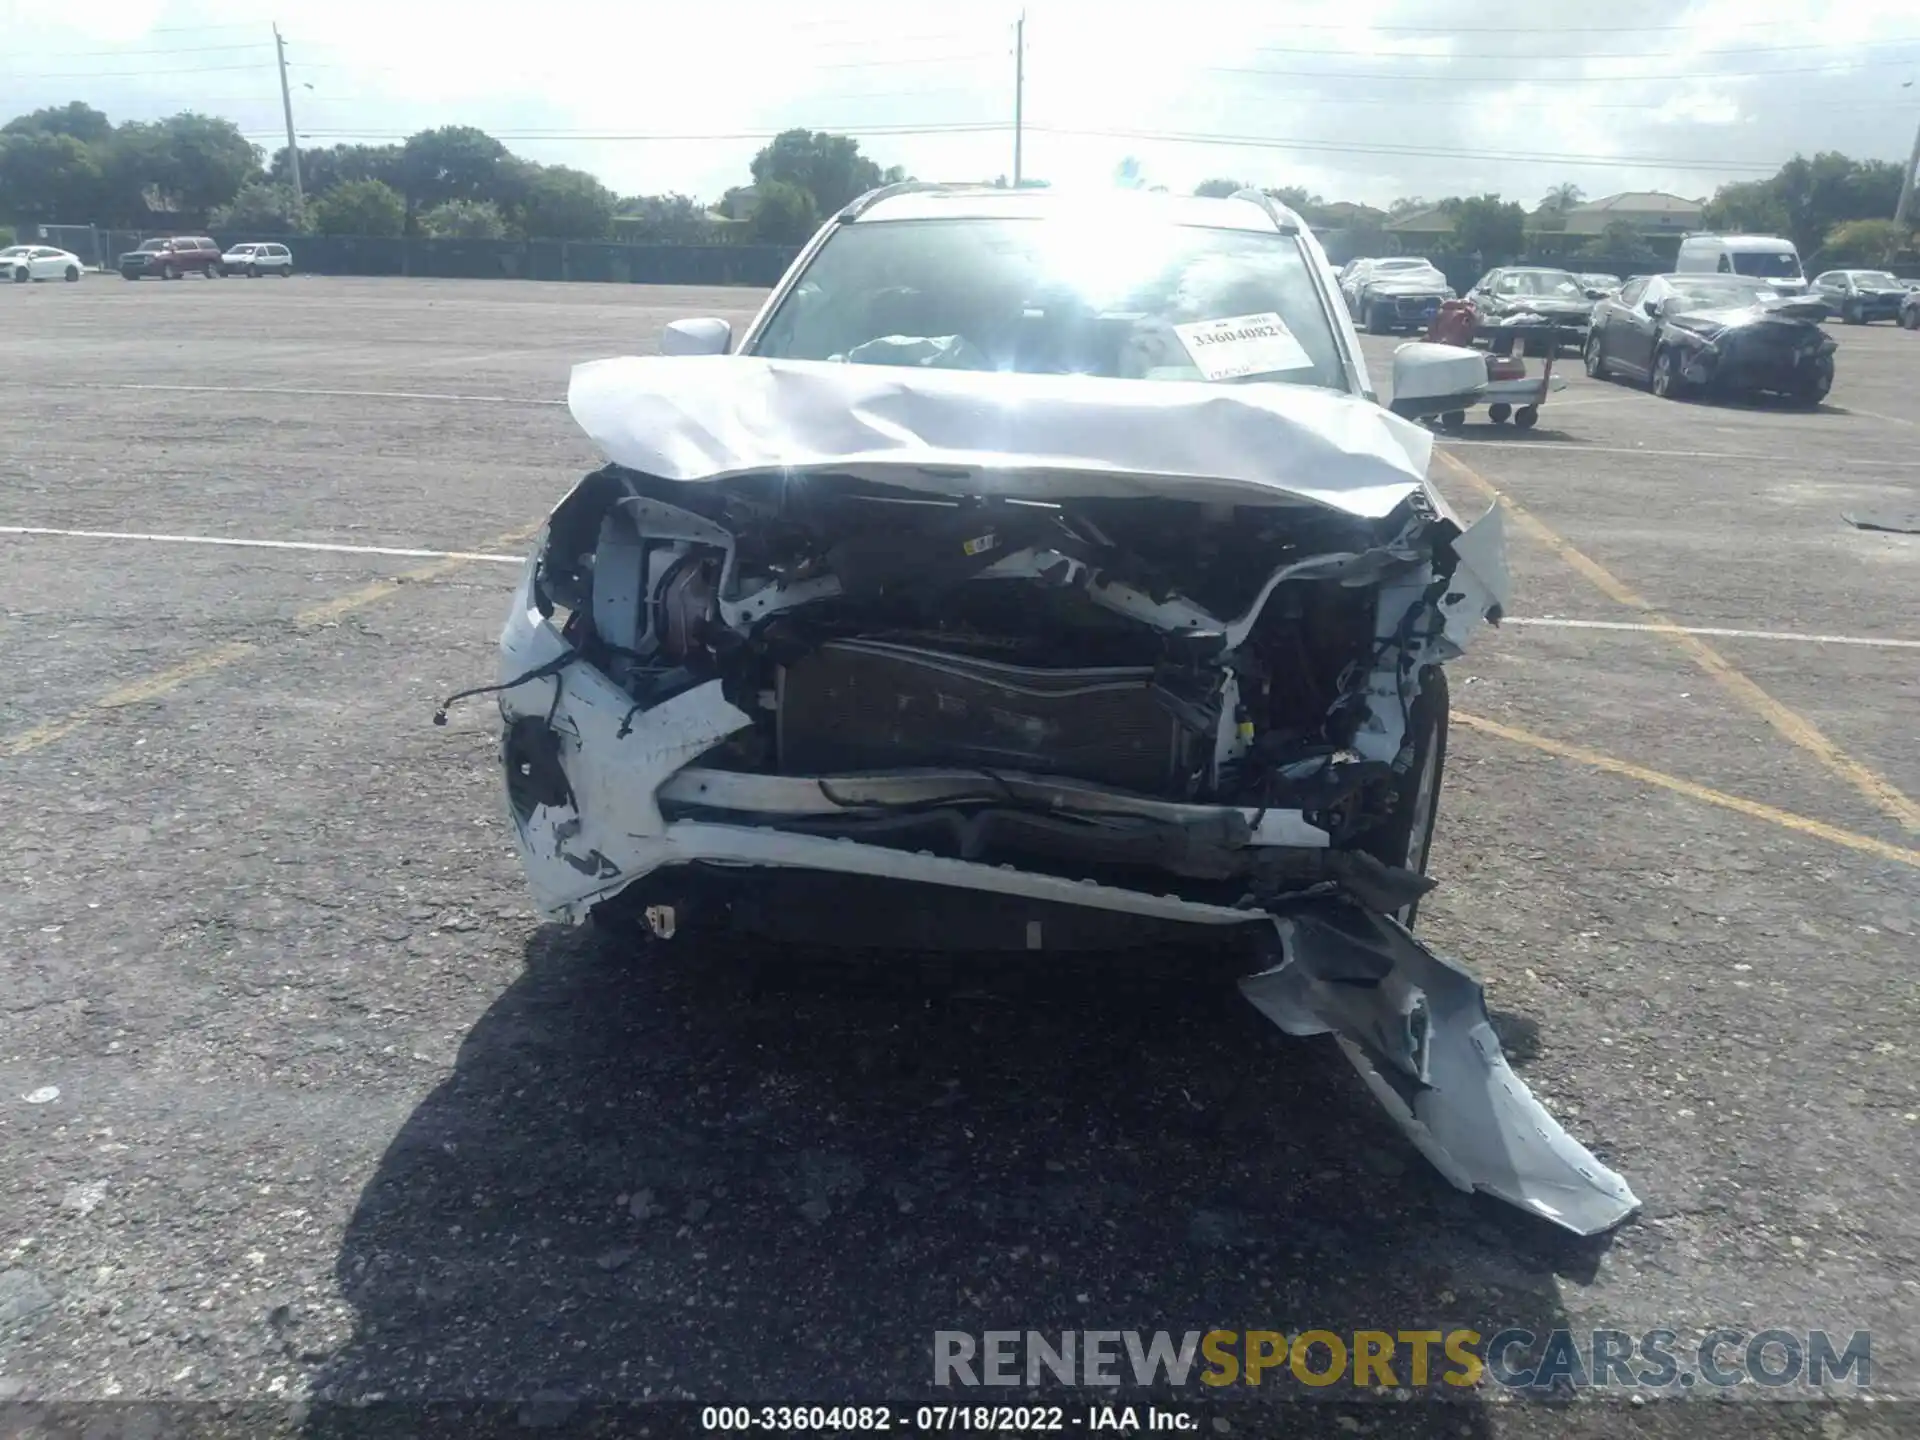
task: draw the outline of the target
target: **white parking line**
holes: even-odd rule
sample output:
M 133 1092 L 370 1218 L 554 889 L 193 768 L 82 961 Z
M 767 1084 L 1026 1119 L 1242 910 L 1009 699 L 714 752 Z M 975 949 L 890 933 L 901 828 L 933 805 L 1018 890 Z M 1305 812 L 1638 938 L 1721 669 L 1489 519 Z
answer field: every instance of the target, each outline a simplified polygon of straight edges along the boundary
M 1502 618 L 1501 625 L 1673 634 L 1729 638 L 1905 649 L 1920 649 L 1920 639 L 1903 639 L 1888 637 L 1870 637 L 1730 628 L 1658 625 L 1652 623 L 1507 616 Z
M 0 525 L 0 535 L 108 540 L 451 560 L 516 565 L 525 564 L 525 557 L 499 554 L 246 538 Z M 1668 626 L 1649 623 L 1561 618 L 1505 616 L 1502 625 L 1655 633 L 1674 633 L 1701 636 L 1920 650 L 1920 640 L 1710 627 Z
M 1647 447 L 1621 447 L 1581 444 L 1562 446 L 1552 440 L 1488 440 L 1438 437 L 1437 443 L 1465 448 L 1540 449 L 1544 451 L 1558 451 L 1563 458 L 1591 454 L 1631 455 L 1641 457 L 1680 458 L 1778 465 L 1793 462 L 1785 457 L 1753 453 L 1658 449 Z M 1863 468 L 1905 470 L 1920 469 L 1920 460 L 1881 460 L 1821 455 L 1820 465 L 1842 464 Z
M 456 403 L 550 407 L 565 407 L 566 400 L 497 395 L 477 395 L 429 392 L 207 385 L 90 382 L 43 385 L 42 389 L 141 391 L 181 393 L 276 395 L 303 397 L 386 399 Z
M 454 552 L 426 549 L 362 546 L 330 543 L 128 532 L 108 532 L 40 527 L 0 526 L 0 534 L 13 535 L 152 542 L 195 545 L 370 555 L 409 558 L 455 559 L 468 561 L 520 565 L 525 557 L 467 552 Z

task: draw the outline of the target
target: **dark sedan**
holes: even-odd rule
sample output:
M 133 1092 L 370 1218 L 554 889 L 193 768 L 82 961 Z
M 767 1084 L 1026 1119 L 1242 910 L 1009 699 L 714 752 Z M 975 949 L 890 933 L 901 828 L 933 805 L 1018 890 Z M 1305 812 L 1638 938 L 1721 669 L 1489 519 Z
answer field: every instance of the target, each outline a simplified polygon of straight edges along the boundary
M 1597 287 L 1587 286 L 1570 271 L 1540 267 L 1509 267 L 1490 271 L 1477 282 L 1470 294 L 1480 319 L 1480 333 L 1495 351 L 1511 353 L 1517 340 L 1528 352 L 1584 342 L 1594 304 L 1605 292 Z
M 1783 394 L 1802 404 L 1816 405 L 1827 396 L 1833 380 L 1835 343 L 1818 323 L 1826 308 L 1817 298 L 1783 298 L 1765 284 L 1746 277 L 1711 274 L 1641 276 L 1595 307 L 1585 351 L 1586 370 L 1597 378 L 1621 373 L 1648 382 L 1656 395 L 1675 399 L 1695 389 L 1731 393 L 1768 391 Z

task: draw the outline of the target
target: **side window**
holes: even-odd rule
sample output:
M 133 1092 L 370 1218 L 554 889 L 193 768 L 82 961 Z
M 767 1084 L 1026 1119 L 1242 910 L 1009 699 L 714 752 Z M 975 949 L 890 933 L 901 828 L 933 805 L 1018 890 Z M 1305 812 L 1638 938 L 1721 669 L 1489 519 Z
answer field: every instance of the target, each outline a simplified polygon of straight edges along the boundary
M 1648 282 L 1644 280 L 1635 280 L 1628 283 L 1620 292 L 1618 297 L 1621 304 L 1628 306 L 1638 306 L 1648 286 Z
M 1483 292 L 1489 291 L 1497 280 L 1499 272 L 1495 271 L 1490 271 L 1474 283 L 1473 290 Z
M 1719 258 L 1717 265 L 1717 271 L 1721 273 L 1731 273 L 1733 268 L 1730 256 L 1722 252 Z
M 1502 295 L 1514 295 L 1520 293 L 1521 287 L 1521 277 L 1517 275 L 1502 275 L 1499 280 L 1495 292 Z

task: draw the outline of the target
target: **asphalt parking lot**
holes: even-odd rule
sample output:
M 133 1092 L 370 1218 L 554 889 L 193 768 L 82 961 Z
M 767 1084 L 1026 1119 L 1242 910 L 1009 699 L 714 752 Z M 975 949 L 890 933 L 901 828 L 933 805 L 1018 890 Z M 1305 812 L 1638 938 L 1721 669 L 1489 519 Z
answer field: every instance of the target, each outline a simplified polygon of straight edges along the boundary
M 1528 435 L 1477 420 L 1442 444 L 1435 478 L 1464 511 L 1506 497 L 1513 619 L 1452 668 L 1456 721 L 1423 930 L 1483 973 L 1509 1054 L 1565 1124 L 1633 1182 L 1646 1211 L 1610 1238 L 1580 1243 L 1444 1186 L 1325 1043 L 1287 1040 L 1228 988 L 1161 959 L 872 968 L 671 950 L 640 962 L 532 917 L 505 834 L 489 701 L 429 723 L 441 694 L 491 680 L 512 555 L 594 456 L 560 403 L 572 361 L 650 349 L 670 317 L 751 314 L 758 292 L 351 279 L 137 285 L 93 277 L 0 296 L 0 526 L 94 534 L 0 534 L 0 755 L 7 811 L 0 923 L 0 1399 L 241 1401 L 392 1398 L 825 1402 L 925 1395 L 935 1329 L 1616 1329 L 1872 1330 L 1875 1390 L 1910 1405 L 1763 1415 L 1818 1435 L 1901 1433 L 1920 1399 L 1920 748 L 1920 536 L 1854 529 L 1843 511 L 1920 509 L 1920 334 L 1836 326 L 1838 381 L 1819 411 L 1668 402 L 1578 372 Z M 1454 1396 L 1447 1433 L 1558 1434 L 1564 1414 Z M 363 550 L 227 547 L 100 534 L 305 542 Z M 1246 1400 L 1215 1408 L 1234 1434 L 1267 1432 Z M 1400 1423 L 1385 1402 L 1344 1417 L 1368 1432 Z M 1708 1424 L 1698 1399 L 1669 1417 L 1676 1433 Z M 333 1433 L 324 1407 L 284 1423 Z

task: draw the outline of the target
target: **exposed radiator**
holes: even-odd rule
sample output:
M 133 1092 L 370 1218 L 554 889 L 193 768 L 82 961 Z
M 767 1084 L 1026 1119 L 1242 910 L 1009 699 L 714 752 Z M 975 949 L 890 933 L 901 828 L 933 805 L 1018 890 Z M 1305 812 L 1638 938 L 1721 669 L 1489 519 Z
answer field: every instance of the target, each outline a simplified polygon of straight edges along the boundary
M 1150 794 L 1172 794 L 1189 768 L 1193 737 L 1155 697 L 1149 667 L 1038 669 L 882 642 L 832 641 L 780 672 L 778 699 L 779 764 L 789 774 L 950 765 L 976 765 L 1067 776 Z

